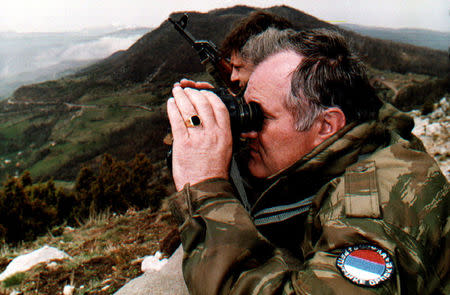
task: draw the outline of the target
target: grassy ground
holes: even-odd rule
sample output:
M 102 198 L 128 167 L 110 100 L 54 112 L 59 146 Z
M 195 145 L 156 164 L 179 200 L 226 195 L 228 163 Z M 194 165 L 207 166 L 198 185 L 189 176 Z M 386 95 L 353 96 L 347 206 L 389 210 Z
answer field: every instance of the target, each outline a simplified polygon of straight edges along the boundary
M 10 279 L 3 282 L 0 288 L 0 295 L 7 294 L 14 290 L 20 291 L 26 294 L 61 294 L 65 285 L 70 284 L 76 287 L 76 294 L 112 294 L 129 281 L 141 274 L 140 265 L 140 258 L 153 254 L 160 248 L 160 242 L 175 226 L 165 207 L 157 212 L 153 212 L 149 210 L 137 211 L 129 210 L 125 215 L 116 215 L 109 212 L 92 217 L 76 229 L 62 227 L 53 229 L 51 233 L 31 243 L 23 244 L 15 248 L 3 247 L 0 257 L 0 271 L 4 270 L 12 258 L 47 245 L 55 247 L 67 253 L 72 259 L 59 262 L 55 265 L 40 264 L 31 271 L 17 275 Z

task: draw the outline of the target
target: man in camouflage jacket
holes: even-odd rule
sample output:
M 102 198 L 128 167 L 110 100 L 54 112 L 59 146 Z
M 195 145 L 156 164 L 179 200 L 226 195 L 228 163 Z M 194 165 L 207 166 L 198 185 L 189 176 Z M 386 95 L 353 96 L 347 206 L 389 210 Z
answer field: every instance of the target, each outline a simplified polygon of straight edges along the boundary
M 266 117 L 262 130 L 242 135 L 250 141 L 251 152 L 248 167 L 251 174 L 261 180 L 249 191 L 251 208 L 245 209 L 228 178 L 232 141 L 226 109 L 217 97 L 210 92 L 174 87 L 174 98 L 168 101 L 168 112 L 174 137 L 173 156 L 173 173 L 178 192 L 172 199 L 173 212 L 181 219 L 180 229 L 184 251 L 183 272 L 189 291 L 194 294 L 448 294 L 447 279 L 449 258 L 448 231 L 448 203 L 449 185 L 436 163 L 424 150 L 419 141 L 411 133 L 411 120 L 388 104 L 381 104 L 376 98 L 356 60 L 350 55 L 341 36 L 325 31 L 313 31 L 296 34 L 256 68 L 250 79 L 244 99 L 260 103 Z M 193 116 L 201 119 L 201 124 L 194 124 Z

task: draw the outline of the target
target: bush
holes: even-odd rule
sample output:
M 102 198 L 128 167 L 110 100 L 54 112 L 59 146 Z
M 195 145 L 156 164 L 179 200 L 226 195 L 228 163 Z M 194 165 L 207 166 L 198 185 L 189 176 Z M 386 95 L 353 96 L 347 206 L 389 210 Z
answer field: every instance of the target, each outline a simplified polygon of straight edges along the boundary
M 416 108 L 419 108 L 425 104 L 429 104 L 425 107 L 425 111 L 430 111 L 430 104 L 432 104 L 439 101 L 445 94 L 450 92 L 450 76 L 446 76 L 445 78 L 428 80 L 422 83 L 412 85 L 403 89 L 399 92 L 395 101 L 395 106 L 404 111 L 409 111 Z
M 434 110 L 434 104 L 432 99 L 427 99 L 421 108 L 421 114 L 423 115 L 427 115 L 433 112 Z
M 72 225 L 79 220 L 89 217 L 90 214 L 110 210 L 121 214 L 131 207 L 138 209 L 151 208 L 155 211 L 159 208 L 161 201 L 167 194 L 165 187 L 158 181 L 154 181 L 154 175 L 153 166 L 148 158 L 144 154 L 139 154 L 130 162 L 117 161 L 109 155 L 105 154 L 99 167 L 95 170 L 86 167 L 80 170 L 75 186 L 75 192 L 69 192 L 55 186 L 52 180 L 45 183 L 33 184 L 30 173 L 26 172 L 19 178 L 9 177 L 0 191 L 0 240 L 9 243 L 15 243 L 24 240 L 30 240 L 43 233 L 52 227 L 66 223 Z
M 96 174 L 90 168 L 83 168 L 78 176 L 76 186 L 76 193 L 81 209 L 80 215 L 84 217 L 89 213 L 102 211 L 107 209 L 116 212 L 125 212 L 128 208 L 133 207 L 139 209 L 150 207 L 155 210 L 159 208 L 161 199 L 167 195 L 166 191 L 164 187 L 160 185 L 148 185 L 153 176 L 153 167 L 149 159 L 144 154 L 138 154 L 131 162 L 127 163 L 116 160 L 108 154 L 104 154 L 101 165 Z
M 31 185 L 31 178 L 28 172 L 23 174 L 20 178 L 9 177 L 0 193 L 0 223 L 3 229 L 0 232 L 3 233 L 2 239 L 9 243 L 24 240 L 30 240 L 43 233 L 50 227 L 58 223 L 57 207 L 51 203 L 47 203 L 51 196 L 55 194 L 55 189 L 54 185 L 41 184 L 34 186 Z

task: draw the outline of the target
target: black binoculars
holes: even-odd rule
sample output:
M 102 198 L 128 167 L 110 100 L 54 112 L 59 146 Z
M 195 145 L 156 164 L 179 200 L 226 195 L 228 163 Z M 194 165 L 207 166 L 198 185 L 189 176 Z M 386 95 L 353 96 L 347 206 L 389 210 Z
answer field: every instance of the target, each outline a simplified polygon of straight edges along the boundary
M 225 105 L 228 110 L 230 117 L 230 121 L 233 138 L 239 138 L 241 133 L 253 131 L 261 131 L 262 125 L 264 118 L 263 113 L 259 104 L 255 102 L 251 102 L 247 104 L 244 99 L 240 96 L 234 96 L 229 93 L 227 89 L 222 88 L 212 91 L 221 98 L 222 101 Z

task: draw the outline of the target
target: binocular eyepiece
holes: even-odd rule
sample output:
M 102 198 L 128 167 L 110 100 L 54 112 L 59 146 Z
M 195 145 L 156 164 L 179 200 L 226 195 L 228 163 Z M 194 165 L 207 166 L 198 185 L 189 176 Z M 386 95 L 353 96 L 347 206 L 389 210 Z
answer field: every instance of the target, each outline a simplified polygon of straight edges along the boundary
M 264 118 L 263 113 L 259 104 L 255 102 L 250 102 L 248 105 L 245 101 L 241 96 L 232 96 L 225 88 L 220 88 L 220 89 L 213 91 L 222 101 L 225 105 L 228 110 L 230 116 L 230 120 L 232 135 L 234 139 L 239 138 L 241 133 L 253 131 L 261 131 L 262 125 Z

